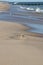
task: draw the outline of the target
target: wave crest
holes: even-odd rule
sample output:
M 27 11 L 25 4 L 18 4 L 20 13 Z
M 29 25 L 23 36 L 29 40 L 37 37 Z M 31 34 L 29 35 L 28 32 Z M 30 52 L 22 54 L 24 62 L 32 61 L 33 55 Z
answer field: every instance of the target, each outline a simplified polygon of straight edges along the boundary
M 39 13 L 43 13 L 43 10 L 39 9 L 41 8 L 36 8 L 36 12 Z

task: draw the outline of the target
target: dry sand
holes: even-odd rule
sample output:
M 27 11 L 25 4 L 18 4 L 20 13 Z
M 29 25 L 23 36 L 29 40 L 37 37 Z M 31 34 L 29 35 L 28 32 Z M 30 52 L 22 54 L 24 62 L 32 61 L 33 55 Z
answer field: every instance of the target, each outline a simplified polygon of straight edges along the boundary
M 7 3 L 0 2 L 0 12 L 3 11 L 8 11 L 10 9 L 10 5 Z
M 43 65 L 43 38 L 31 36 L 26 34 L 28 34 L 28 33 L 24 31 L 28 29 L 28 27 L 22 25 L 17 23 L 8 22 L 0 21 L 0 65 Z

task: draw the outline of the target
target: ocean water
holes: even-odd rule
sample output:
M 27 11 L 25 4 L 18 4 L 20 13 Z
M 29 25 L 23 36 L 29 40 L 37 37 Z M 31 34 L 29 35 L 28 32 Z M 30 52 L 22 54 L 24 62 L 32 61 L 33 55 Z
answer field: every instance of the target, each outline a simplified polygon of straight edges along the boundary
M 9 10 L 4 12 L 0 12 L 0 20 L 8 21 L 12 22 L 16 22 L 27 26 L 29 26 L 33 29 L 28 30 L 28 32 L 31 32 L 43 34 L 43 5 L 14 5 L 10 4 L 10 6 L 11 6 Z

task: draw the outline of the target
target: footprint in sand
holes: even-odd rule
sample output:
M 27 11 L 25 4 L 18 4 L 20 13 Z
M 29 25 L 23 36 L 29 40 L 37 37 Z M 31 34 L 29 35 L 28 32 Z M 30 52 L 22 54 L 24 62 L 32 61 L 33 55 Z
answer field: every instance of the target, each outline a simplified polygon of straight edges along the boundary
M 13 35 L 9 36 L 9 40 L 10 39 L 22 40 L 26 39 L 26 35 L 24 34 L 19 33 L 15 34 L 15 32 Z

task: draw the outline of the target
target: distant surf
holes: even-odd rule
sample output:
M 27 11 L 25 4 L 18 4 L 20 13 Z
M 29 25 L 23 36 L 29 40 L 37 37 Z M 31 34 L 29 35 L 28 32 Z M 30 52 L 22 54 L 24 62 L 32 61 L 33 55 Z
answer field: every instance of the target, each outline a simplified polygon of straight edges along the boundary
M 23 6 L 20 5 L 20 9 L 29 11 L 39 13 L 43 13 L 43 9 L 39 8 L 41 7 L 35 6 L 36 7 L 35 9 L 33 5 L 32 7 L 30 6 L 31 7 L 27 6 L 29 7 Z
M 43 5 L 10 5 L 10 9 L 8 11 L 5 12 L 3 11 L 3 12 L 0 12 L 0 20 L 3 20 L 3 21 L 17 22 L 18 23 L 34 28 L 32 30 L 30 30 L 30 32 L 34 32 L 34 33 L 40 33 L 40 34 L 43 34 Z M 42 14 L 39 14 L 42 13 Z M 30 23 L 30 24 L 29 23 Z M 40 24 L 40 25 L 39 25 Z M 33 30 L 34 29 L 34 30 Z M 28 32 L 29 32 L 29 31 Z

